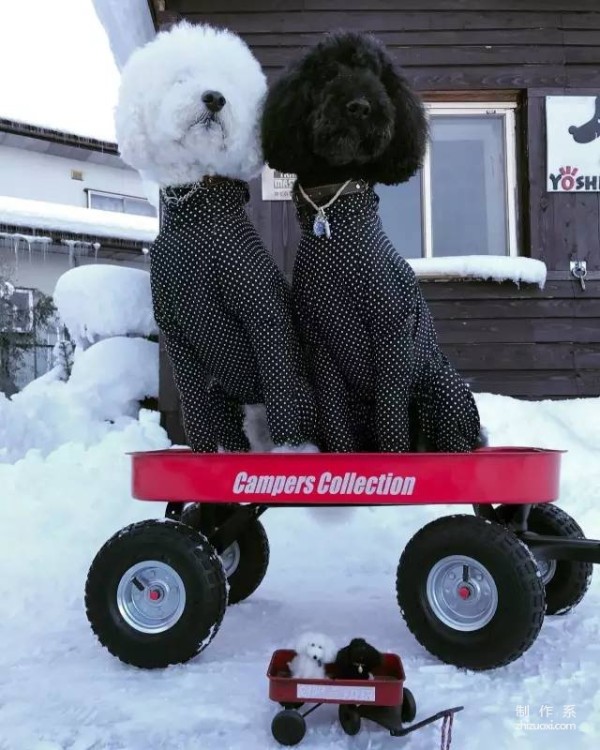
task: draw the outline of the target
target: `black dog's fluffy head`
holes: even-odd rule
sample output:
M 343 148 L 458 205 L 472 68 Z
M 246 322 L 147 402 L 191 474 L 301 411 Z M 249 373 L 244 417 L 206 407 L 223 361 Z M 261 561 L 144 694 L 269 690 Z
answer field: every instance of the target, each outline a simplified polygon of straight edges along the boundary
M 368 674 L 381 665 L 383 656 L 377 649 L 362 638 L 353 638 L 349 644 L 338 652 L 335 663 L 338 677 L 359 678 L 368 679 Z M 359 664 L 363 668 L 359 671 Z
M 384 47 L 373 36 L 350 32 L 337 32 L 326 37 L 286 71 L 272 87 L 266 100 L 262 123 L 262 137 L 265 159 L 273 169 L 298 174 L 304 185 L 314 185 L 349 179 L 364 179 L 372 183 L 396 184 L 408 180 L 421 166 L 425 151 L 428 132 L 423 103 L 410 88 Z

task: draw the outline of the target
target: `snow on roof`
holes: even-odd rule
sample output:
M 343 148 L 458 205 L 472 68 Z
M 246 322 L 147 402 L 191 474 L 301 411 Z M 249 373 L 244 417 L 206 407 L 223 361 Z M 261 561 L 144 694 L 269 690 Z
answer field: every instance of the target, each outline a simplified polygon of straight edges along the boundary
M 121 69 L 135 48 L 144 44 L 155 36 L 155 30 L 149 7 L 148 0 L 92 0 L 95 10 L 107 33 L 112 51 L 118 67 Z
M 159 223 L 157 218 L 105 211 L 80 207 L 4 196 L 0 196 L 0 223 L 16 226 L 58 231 L 151 243 L 157 236 Z
M 113 115 L 119 84 L 119 74 L 106 33 L 94 9 L 92 0 L 29 0 L 25 2 L 3 3 L 0 30 L 0 69 L 4 72 L 0 79 L 0 117 L 89 138 L 115 142 Z
M 543 289 L 546 279 L 546 265 L 541 261 L 532 258 L 483 255 L 472 255 L 438 258 L 407 259 L 419 279 L 439 279 L 468 278 L 481 280 L 512 281 L 517 284 L 524 283 L 536 284 Z

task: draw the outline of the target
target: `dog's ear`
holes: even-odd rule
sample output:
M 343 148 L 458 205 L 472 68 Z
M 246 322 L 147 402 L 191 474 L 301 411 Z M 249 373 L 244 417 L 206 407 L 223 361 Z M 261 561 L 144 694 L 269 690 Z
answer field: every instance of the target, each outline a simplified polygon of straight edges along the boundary
M 378 160 L 370 165 L 371 179 L 384 184 L 397 184 L 407 181 L 421 168 L 425 154 L 429 132 L 425 110 L 422 100 L 410 87 L 408 83 L 386 51 L 382 49 L 382 69 L 381 80 L 393 104 L 395 111 L 395 120 L 394 133 L 391 143 Z
M 129 165 L 138 170 L 147 168 L 152 162 L 145 125 L 142 104 L 125 102 L 118 106 L 115 112 L 115 122 L 118 148 L 122 159 Z
M 306 160 L 310 158 L 311 150 L 306 141 L 306 134 L 308 130 L 306 126 L 311 104 L 309 87 L 311 81 L 304 80 L 298 67 L 287 70 L 271 87 L 266 99 L 261 120 L 261 136 L 264 159 L 272 169 L 297 174 L 300 168 L 306 166 Z
M 296 642 L 295 649 L 298 654 L 305 653 L 308 647 L 314 640 L 314 633 L 307 632 L 302 634 L 297 638 Z

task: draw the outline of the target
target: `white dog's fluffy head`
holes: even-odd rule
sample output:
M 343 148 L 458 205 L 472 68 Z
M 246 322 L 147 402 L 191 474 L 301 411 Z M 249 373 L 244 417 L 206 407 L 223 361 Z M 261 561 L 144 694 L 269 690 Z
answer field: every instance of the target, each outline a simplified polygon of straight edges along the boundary
M 266 79 L 260 65 L 247 46 L 238 36 L 226 30 L 218 30 L 206 25 L 192 25 L 185 21 L 160 34 L 155 39 L 133 53 L 123 70 L 115 119 L 117 139 L 122 159 L 141 172 L 143 177 L 165 186 L 192 183 L 208 174 L 247 180 L 259 173 L 263 163 L 259 123 L 267 87 Z M 217 112 L 210 108 L 211 98 L 222 106 Z
M 337 651 L 334 643 L 330 637 L 320 633 L 307 632 L 301 635 L 298 639 L 296 645 L 296 653 L 302 655 L 307 656 L 317 662 L 324 664 L 334 661 Z

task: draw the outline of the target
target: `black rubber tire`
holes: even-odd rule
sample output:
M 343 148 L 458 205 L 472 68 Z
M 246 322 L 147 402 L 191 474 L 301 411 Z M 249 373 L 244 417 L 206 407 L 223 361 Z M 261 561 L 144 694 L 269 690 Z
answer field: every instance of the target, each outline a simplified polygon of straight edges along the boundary
M 272 721 L 271 730 L 276 741 L 285 746 L 293 746 L 299 744 L 305 736 L 306 730 L 306 723 L 301 714 L 294 710 L 285 709 L 276 714 Z
M 339 704 L 338 714 L 339 722 L 344 732 L 350 736 L 355 736 L 360 732 L 361 726 L 361 717 L 354 705 L 348 704 Z
M 550 580 L 545 583 L 547 609 L 545 615 L 564 615 L 583 599 L 590 585 L 593 571 L 593 563 L 579 561 L 557 560 L 555 573 Z M 585 538 L 583 531 L 573 518 L 560 508 L 551 503 L 532 506 L 528 519 L 528 529 L 533 532 L 545 535 L 552 535 L 564 538 Z M 514 506 L 503 505 L 494 509 L 498 518 L 503 523 L 508 521 L 514 511 Z
M 270 553 L 269 544 L 266 532 L 261 522 L 257 519 L 253 519 L 244 528 L 237 541 L 240 556 L 237 568 L 227 579 L 230 587 L 228 601 L 230 605 L 236 604 L 244 600 L 256 591 L 266 574 L 268 566 Z M 203 533 L 207 533 L 207 529 L 203 528 L 201 504 L 192 504 L 185 508 L 181 517 L 182 522 Z M 220 504 L 215 506 L 216 525 L 222 524 L 237 506 L 232 504 Z
M 149 520 L 133 524 L 115 534 L 98 552 L 89 570 L 85 592 L 86 613 L 92 629 L 102 644 L 115 656 L 125 663 L 146 669 L 162 668 L 189 660 L 206 648 L 217 632 L 223 618 L 227 602 L 226 580 L 221 563 L 215 551 L 204 537 L 184 524 L 171 521 Z M 168 630 L 158 633 L 141 632 L 129 624 L 120 613 L 117 602 L 117 591 L 120 580 L 130 567 L 145 560 L 154 560 L 166 563 L 178 573 L 184 583 L 186 598 L 185 607 L 178 621 Z
M 409 688 L 403 687 L 403 700 L 401 708 L 401 717 L 403 723 L 411 723 L 416 717 L 417 709 L 415 696 Z
M 419 642 L 431 653 L 447 663 L 474 670 L 488 670 L 508 664 L 518 658 L 533 644 L 541 628 L 545 610 L 545 593 L 536 563 L 528 548 L 510 531 L 500 524 L 489 522 L 479 517 L 456 515 L 435 520 L 424 527 L 409 542 L 401 557 L 397 574 L 397 596 L 399 605 L 408 627 Z M 491 619 L 485 626 L 473 631 L 462 631 L 445 624 L 435 613 L 427 600 L 426 585 L 430 571 L 439 560 L 452 555 L 469 556 L 482 564 L 492 577 L 498 592 L 498 605 Z

